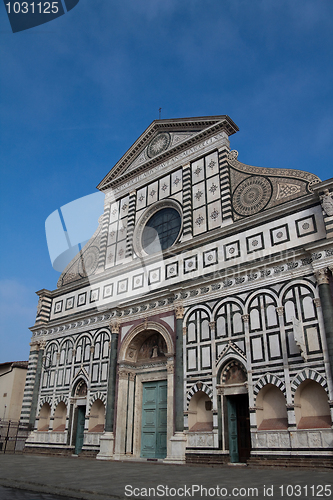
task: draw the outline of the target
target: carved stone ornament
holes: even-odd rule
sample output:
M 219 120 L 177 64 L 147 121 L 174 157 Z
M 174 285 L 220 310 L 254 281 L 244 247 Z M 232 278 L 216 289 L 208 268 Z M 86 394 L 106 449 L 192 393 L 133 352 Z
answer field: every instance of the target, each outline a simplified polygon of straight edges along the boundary
M 262 176 L 252 176 L 242 181 L 237 187 L 233 195 L 233 208 L 240 216 L 248 216 L 256 214 L 265 208 L 271 199 L 273 189 L 270 181 L 266 178 Z
M 44 350 L 46 346 L 46 340 L 40 340 L 39 342 L 38 340 L 39 348 L 39 349 Z
M 150 159 L 156 156 L 164 151 L 168 148 L 170 144 L 171 138 L 170 134 L 166 132 L 161 132 L 153 139 L 152 139 L 147 148 L 147 155 Z
M 128 379 L 128 376 L 129 372 L 128 371 L 123 369 L 119 369 L 119 379 L 124 379 L 122 380 Z
M 172 364 L 167 364 L 167 373 L 169 374 L 173 374 L 174 372 L 174 365 Z
M 120 326 L 119 322 L 115 321 L 111 321 L 109 325 L 110 329 L 111 329 L 111 333 L 114 333 L 119 334 Z
M 244 314 L 243 316 L 242 314 L 242 319 L 244 323 L 248 323 L 249 321 L 249 314 Z
M 315 305 L 316 309 L 317 308 L 321 307 L 321 303 L 320 298 L 314 298 L 313 301 Z
M 332 195 L 333 193 L 330 193 L 328 189 L 325 189 L 324 191 L 324 195 L 321 196 L 321 201 L 322 207 L 327 216 L 333 216 L 333 199 Z
M 176 305 L 175 309 L 176 319 L 183 319 L 184 313 L 184 309 L 183 305 L 179 305 L 181 304 L 177 305 Z
M 329 284 L 328 273 L 327 275 L 328 271 L 329 270 L 326 268 L 321 269 L 314 272 L 318 285 L 327 284 Z
M 276 308 L 276 313 L 277 311 L 278 316 L 283 316 L 284 312 L 284 308 L 285 307 L 281 306 Z

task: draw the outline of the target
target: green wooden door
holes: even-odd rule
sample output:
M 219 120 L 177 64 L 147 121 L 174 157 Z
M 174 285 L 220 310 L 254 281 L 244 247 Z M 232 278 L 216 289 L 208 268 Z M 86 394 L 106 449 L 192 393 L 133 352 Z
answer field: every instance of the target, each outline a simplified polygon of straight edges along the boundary
M 141 456 L 147 458 L 165 458 L 167 453 L 167 380 L 149 382 L 143 383 L 142 421 L 141 452 Z
M 227 397 L 228 421 L 229 450 L 230 454 L 230 459 L 231 463 L 246 462 L 250 456 L 251 446 L 248 397 L 246 394 L 231 396 Z
M 82 450 L 83 444 L 84 435 L 85 413 L 86 407 L 84 406 L 80 406 L 78 407 L 77 420 L 76 432 L 75 447 L 75 454 L 79 454 Z
M 237 411 L 236 402 L 235 398 L 231 397 L 227 397 L 228 424 L 229 449 L 230 457 L 230 463 L 239 463 L 238 444 L 237 420 Z

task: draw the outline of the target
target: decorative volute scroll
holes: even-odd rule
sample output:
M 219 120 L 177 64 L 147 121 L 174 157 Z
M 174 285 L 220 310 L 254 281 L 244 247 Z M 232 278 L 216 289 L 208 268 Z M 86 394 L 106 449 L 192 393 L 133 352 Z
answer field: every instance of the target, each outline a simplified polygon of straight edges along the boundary
M 74 282 L 94 274 L 97 268 L 99 259 L 101 238 L 103 216 L 100 216 L 98 220 L 99 225 L 93 236 L 86 244 L 80 252 L 75 256 L 62 273 L 58 281 L 57 286 L 59 288 L 68 283 Z
M 333 193 L 329 192 L 328 188 L 327 190 L 326 188 L 324 191 L 324 194 L 320 196 L 321 200 L 322 207 L 324 211 L 327 216 L 333 216 Z
M 315 175 L 304 171 L 278 168 L 266 168 L 247 165 L 238 161 L 238 152 L 234 150 L 229 152 L 227 159 L 230 168 L 230 176 L 232 192 L 232 203 L 236 218 L 251 216 L 264 210 L 281 204 L 304 195 L 312 193 L 312 186 L 320 182 L 320 179 Z

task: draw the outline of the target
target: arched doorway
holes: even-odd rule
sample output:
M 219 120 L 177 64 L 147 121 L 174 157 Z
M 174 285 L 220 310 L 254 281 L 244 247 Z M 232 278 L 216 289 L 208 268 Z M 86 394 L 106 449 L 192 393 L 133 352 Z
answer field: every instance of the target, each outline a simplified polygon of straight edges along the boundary
M 249 406 L 247 384 L 247 374 L 244 366 L 239 360 L 232 360 L 225 364 L 221 371 L 220 386 L 220 391 L 222 398 L 221 402 L 224 433 L 224 440 L 229 451 L 231 463 L 246 462 L 250 455 L 251 446 L 250 427 Z
M 173 433 L 173 342 L 169 333 L 161 324 L 153 322 L 146 322 L 129 332 L 120 349 L 119 356 L 119 371 L 115 451 L 115 456 L 119 458 L 123 455 L 151 459 L 165 458 L 168 453 L 168 442 Z
M 84 442 L 85 420 L 86 416 L 87 400 L 87 382 L 83 379 L 79 379 L 76 383 L 73 388 L 72 392 L 74 405 L 71 409 L 72 415 L 74 410 L 74 415 L 72 419 L 72 437 L 71 442 L 74 447 L 74 452 L 77 456 L 81 452 Z

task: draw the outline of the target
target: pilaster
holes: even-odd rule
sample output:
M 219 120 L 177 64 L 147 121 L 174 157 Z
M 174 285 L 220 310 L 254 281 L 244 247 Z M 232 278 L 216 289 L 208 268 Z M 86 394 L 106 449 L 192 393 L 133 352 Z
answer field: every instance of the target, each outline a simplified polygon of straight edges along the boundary
M 331 379 L 333 375 L 333 306 L 328 274 L 328 268 L 323 268 L 321 269 L 317 269 L 314 273 L 317 281 L 321 305 L 322 312 L 327 344 L 327 348 L 330 366 L 331 374 Z
M 100 439 L 100 451 L 96 458 L 103 460 L 108 460 L 113 458 L 114 450 L 114 421 L 115 399 L 116 374 L 117 370 L 117 353 L 119 329 L 119 325 L 116 321 L 109 324 L 111 331 L 110 354 L 110 360 L 108 380 L 108 386 L 106 410 L 105 421 L 105 431 L 103 435 Z

